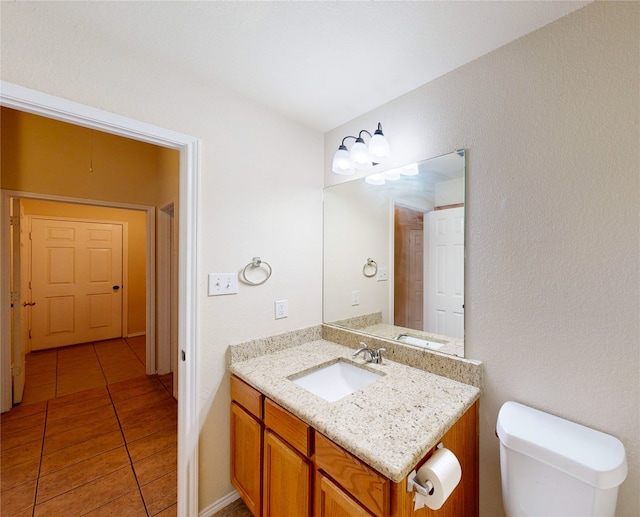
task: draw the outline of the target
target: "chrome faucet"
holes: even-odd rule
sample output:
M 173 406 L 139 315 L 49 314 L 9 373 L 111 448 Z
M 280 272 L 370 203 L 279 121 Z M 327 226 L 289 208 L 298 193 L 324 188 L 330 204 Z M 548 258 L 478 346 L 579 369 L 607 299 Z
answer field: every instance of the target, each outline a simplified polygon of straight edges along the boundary
M 378 364 L 382 364 L 382 353 L 386 352 L 386 348 L 370 349 L 366 343 L 360 341 L 361 348 L 356 351 L 351 357 L 355 359 L 360 353 L 363 353 L 365 360 L 372 363 Z

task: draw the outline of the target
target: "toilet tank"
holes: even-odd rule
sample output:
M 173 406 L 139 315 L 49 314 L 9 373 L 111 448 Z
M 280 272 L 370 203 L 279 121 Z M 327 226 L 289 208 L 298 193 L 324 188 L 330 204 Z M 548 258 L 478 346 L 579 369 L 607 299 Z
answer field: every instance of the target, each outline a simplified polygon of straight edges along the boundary
M 618 488 L 627 475 L 626 455 L 623 444 L 615 437 L 514 402 L 506 402 L 500 410 L 497 422 L 497 432 L 500 442 L 500 454 L 503 500 L 508 517 L 522 516 L 567 517 L 571 516 L 582 517 L 592 516 L 611 517 L 615 515 Z

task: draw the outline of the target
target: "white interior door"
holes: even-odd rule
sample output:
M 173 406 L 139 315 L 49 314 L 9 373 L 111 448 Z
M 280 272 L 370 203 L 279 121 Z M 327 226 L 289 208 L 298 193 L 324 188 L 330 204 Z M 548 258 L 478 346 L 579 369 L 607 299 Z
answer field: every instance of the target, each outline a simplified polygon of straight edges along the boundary
M 428 215 L 429 240 L 428 279 L 427 298 L 425 319 L 428 323 L 428 329 L 432 332 L 460 339 L 464 338 L 464 207 L 432 211 Z
M 118 224 L 35 218 L 31 219 L 31 276 L 32 298 L 35 304 L 32 308 L 32 350 L 38 350 L 100 340 L 122 337 L 122 225 Z

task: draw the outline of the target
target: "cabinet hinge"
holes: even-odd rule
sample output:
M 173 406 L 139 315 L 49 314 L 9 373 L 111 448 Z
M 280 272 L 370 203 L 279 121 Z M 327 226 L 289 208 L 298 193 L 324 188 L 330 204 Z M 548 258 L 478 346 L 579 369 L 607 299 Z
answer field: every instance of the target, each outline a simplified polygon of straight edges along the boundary
M 11 368 L 11 372 L 13 377 L 16 377 L 21 375 L 22 371 L 21 367 L 17 365 L 16 365 Z
M 10 225 L 13 226 L 19 227 L 20 225 L 20 217 L 18 216 L 10 216 Z
M 14 303 L 19 301 L 20 299 L 20 295 L 19 291 L 12 291 L 11 294 L 10 299 L 11 303 Z

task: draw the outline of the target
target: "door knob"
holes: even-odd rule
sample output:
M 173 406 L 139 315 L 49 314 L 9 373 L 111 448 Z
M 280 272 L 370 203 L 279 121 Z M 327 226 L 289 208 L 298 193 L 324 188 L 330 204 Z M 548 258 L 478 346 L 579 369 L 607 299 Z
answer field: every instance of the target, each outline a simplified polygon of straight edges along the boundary
M 113 287 L 114 290 L 118 290 L 120 287 L 121 286 L 115 285 Z
M 23 307 L 32 306 L 36 305 L 36 302 L 24 302 L 23 305 Z

